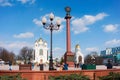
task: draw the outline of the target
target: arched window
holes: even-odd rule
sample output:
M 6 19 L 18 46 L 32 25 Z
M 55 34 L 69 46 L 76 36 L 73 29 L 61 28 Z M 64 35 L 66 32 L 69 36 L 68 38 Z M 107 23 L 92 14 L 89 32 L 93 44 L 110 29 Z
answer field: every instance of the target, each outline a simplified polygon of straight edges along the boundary
M 40 49 L 39 54 L 41 57 L 43 54 L 43 49 Z
M 78 60 L 79 58 L 79 62 L 82 62 L 82 56 L 79 56 Z

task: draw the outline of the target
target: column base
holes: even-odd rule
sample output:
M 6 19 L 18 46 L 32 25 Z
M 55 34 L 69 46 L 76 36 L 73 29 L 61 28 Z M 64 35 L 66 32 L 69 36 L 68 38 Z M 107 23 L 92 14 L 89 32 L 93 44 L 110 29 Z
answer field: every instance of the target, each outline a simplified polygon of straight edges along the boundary
M 74 54 L 71 52 L 66 52 L 64 55 L 64 62 L 68 64 L 69 67 L 74 66 Z

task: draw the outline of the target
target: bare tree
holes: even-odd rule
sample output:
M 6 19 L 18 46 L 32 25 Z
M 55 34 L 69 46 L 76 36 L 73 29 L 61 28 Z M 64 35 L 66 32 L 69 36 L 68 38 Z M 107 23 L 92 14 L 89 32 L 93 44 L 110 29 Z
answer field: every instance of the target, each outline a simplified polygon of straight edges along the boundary
M 4 61 L 6 62 L 9 61 L 9 52 L 4 48 L 2 48 L 2 50 L 0 54 L 0 58 Z
M 99 65 L 103 63 L 103 58 L 102 57 L 98 55 L 98 53 L 94 51 L 95 52 L 92 52 L 85 57 L 85 63 L 88 64 L 92 64 L 90 63 L 94 64 L 93 63 L 98 65 L 99 63 Z
M 96 59 L 95 63 L 96 61 L 96 65 L 102 65 L 103 63 L 103 57 L 101 56 L 97 56 Z
M 91 55 L 89 53 L 85 58 L 85 64 L 90 64 L 92 60 L 91 59 Z
M 90 53 L 91 56 L 98 57 L 98 55 L 99 57 L 98 52 L 94 51 Z
M 12 52 L 10 52 L 4 48 L 0 48 L 0 59 L 1 59 L 6 62 L 9 61 L 14 62 L 15 60 L 15 54 Z
M 9 61 L 12 61 L 10 62 L 15 63 L 15 58 L 16 56 L 13 52 L 9 52 Z
M 32 57 L 32 53 L 33 49 L 27 47 L 23 47 L 20 51 L 19 55 L 19 59 L 25 60 L 24 61 L 26 65 L 27 61 L 31 59 Z

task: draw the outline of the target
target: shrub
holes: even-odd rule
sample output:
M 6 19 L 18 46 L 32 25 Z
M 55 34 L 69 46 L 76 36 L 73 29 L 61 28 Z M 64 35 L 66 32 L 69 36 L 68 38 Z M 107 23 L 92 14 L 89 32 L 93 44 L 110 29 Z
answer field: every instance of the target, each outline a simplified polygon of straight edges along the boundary
M 90 80 L 90 78 L 88 76 L 84 75 L 83 76 L 80 72 L 80 74 L 74 74 L 66 75 L 54 76 L 49 76 L 49 80 Z
M 118 73 L 110 72 L 109 75 L 105 76 L 99 77 L 98 76 L 99 80 L 120 80 L 120 73 Z
M 28 79 L 23 79 L 20 74 L 15 74 L 17 75 L 4 75 L 0 76 L 0 80 L 26 80 Z

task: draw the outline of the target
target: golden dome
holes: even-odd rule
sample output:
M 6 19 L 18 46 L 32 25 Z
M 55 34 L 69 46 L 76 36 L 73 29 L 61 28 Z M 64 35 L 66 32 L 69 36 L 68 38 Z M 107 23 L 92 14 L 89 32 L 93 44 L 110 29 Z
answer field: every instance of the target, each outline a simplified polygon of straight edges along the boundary
M 43 39 L 41 38 L 39 38 L 38 41 L 43 42 Z
M 75 48 L 80 48 L 79 44 L 77 44 Z

